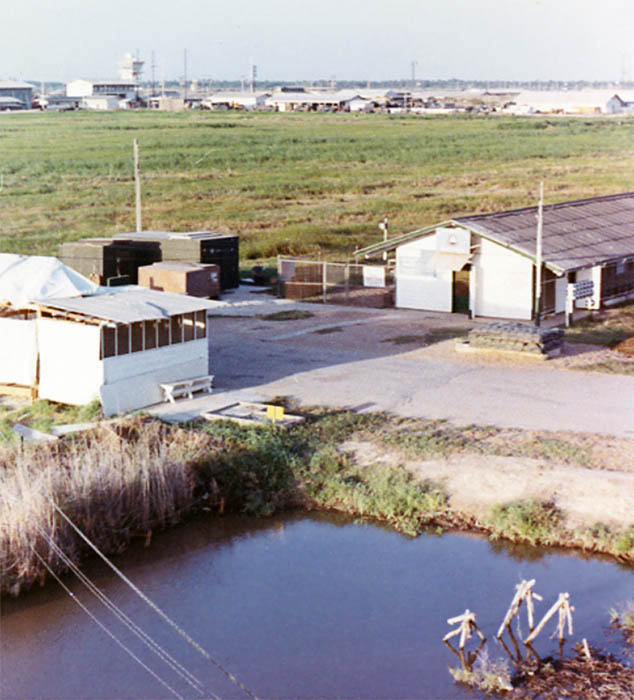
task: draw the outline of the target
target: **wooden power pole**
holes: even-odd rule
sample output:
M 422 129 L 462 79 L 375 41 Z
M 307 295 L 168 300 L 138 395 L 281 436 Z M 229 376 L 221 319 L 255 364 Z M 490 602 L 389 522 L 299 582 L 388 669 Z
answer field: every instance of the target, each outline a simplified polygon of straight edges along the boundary
M 141 219 L 141 191 L 139 169 L 139 149 L 136 137 L 133 142 L 134 152 L 134 169 L 135 187 L 136 209 L 136 232 L 141 232 L 142 228 Z
M 543 181 L 540 184 L 540 195 L 538 207 L 537 229 L 536 252 L 536 265 L 535 288 L 535 313 L 534 318 L 536 326 L 540 326 L 541 320 L 541 305 L 542 283 L 542 241 L 543 219 Z

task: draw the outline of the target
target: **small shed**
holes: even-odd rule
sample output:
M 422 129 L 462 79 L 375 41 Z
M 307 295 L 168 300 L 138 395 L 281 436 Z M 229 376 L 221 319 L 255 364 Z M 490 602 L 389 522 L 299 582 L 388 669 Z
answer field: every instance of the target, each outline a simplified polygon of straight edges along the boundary
M 40 398 L 78 406 L 99 399 L 106 416 L 133 410 L 162 401 L 161 384 L 209 374 L 207 311 L 213 304 L 202 299 L 129 286 L 113 289 L 100 288 L 52 258 L 0 255 L 0 327 L 4 340 L 0 347 L 0 382 L 32 387 Z
M 467 313 L 479 316 L 528 320 L 534 317 L 536 249 L 537 206 L 514 210 L 460 217 L 385 241 L 355 252 L 356 259 L 367 258 L 394 251 L 396 259 L 396 305 L 404 308 Z M 634 192 L 546 205 L 543 209 L 543 229 L 541 314 L 556 314 L 565 312 L 569 284 L 586 282 L 591 290 L 588 297 L 576 302 L 577 306 L 596 308 L 634 298 Z

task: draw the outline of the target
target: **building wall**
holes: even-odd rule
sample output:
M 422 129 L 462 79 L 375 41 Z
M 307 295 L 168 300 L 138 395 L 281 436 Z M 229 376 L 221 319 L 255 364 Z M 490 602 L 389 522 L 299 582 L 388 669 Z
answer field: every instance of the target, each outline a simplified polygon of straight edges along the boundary
M 34 386 L 36 378 L 37 346 L 36 320 L 22 320 L 10 318 L 0 318 L 0 336 L 3 340 L 0 344 L 0 383 L 15 384 L 26 386 Z
M 81 97 L 93 95 L 93 83 L 90 81 L 80 79 L 68 82 L 66 85 L 66 95 L 70 97 Z
M 102 362 L 104 382 L 100 392 L 104 414 L 108 416 L 136 409 L 163 401 L 163 394 L 159 384 L 205 375 L 209 372 L 208 343 L 207 337 L 201 339 L 129 354 L 105 358 Z
M 399 247 L 396 252 L 396 307 L 451 312 L 452 308 L 452 282 L 453 276 L 450 270 L 435 273 L 427 267 L 425 262 L 430 252 L 436 251 L 436 238 L 435 233 Z
M 40 360 L 39 397 L 49 400 L 74 405 L 82 405 L 99 398 L 99 389 L 103 380 L 103 368 L 99 359 L 100 347 L 100 328 L 96 326 L 44 318 L 38 320 L 38 337 Z
M 18 100 L 23 104 L 25 109 L 30 109 L 32 104 L 33 94 L 33 88 L 24 88 L 16 87 L 14 88 L 0 88 L 0 96 L 5 97 L 10 97 Z
M 533 264 L 531 260 L 500 245 L 483 238 L 477 237 L 479 248 L 474 256 L 472 267 L 472 277 L 474 275 L 475 299 L 471 301 L 473 315 L 529 320 L 532 316 L 533 290 L 532 291 Z

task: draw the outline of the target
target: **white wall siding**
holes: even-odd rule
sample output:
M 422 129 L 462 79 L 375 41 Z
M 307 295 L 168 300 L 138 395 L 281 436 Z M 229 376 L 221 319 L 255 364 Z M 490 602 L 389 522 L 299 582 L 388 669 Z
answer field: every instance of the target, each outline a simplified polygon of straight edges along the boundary
M 101 363 L 99 359 L 100 345 L 100 327 L 44 318 L 38 320 L 38 336 L 40 352 L 40 369 L 39 392 L 40 398 L 73 405 L 82 405 L 98 398 L 103 376 Z
M 530 320 L 532 315 L 532 283 L 533 265 L 531 260 L 502 246 L 483 238 L 479 238 L 479 250 L 474 259 L 472 273 L 476 275 L 475 285 L 476 289 L 475 314 L 481 316 Z
M 103 362 L 104 374 L 104 383 L 100 392 L 104 414 L 108 416 L 140 408 L 162 401 L 163 395 L 159 384 L 192 377 L 206 375 L 208 371 L 208 339 L 204 338 L 146 351 L 106 358 Z
M 566 274 L 555 280 L 555 313 L 561 313 L 565 312 L 566 305 L 567 287 L 568 283 Z
M 35 320 L 23 320 L 7 318 L 0 318 L 0 364 L 0 383 L 4 383 L 33 386 L 36 378 L 37 344 Z
M 453 276 L 450 270 L 434 273 L 425 262 L 431 252 L 436 251 L 436 234 L 430 235 L 398 247 L 396 253 L 396 294 L 395 303 L 397 307 L 414 309 L 452 312 L 452 284 Z

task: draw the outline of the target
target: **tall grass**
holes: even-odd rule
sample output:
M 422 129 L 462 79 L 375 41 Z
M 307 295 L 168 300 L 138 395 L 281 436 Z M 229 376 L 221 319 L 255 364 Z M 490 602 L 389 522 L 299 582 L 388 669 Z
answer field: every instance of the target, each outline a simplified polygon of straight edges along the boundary
M 72 560 L 78 561 L 85 547 L 68 525 L 55 513 L 51 500 L 59 506 L 97 546 L 107 552 L 117 551 L 136 534 L 176 523 L 193 504 L 195 476 L 191 466 L 199 457 L 205 441 L 178 431 L 171 431 L 155 421 L 144 425 L 128 424 L 118 433 L 104 428 L 88 438 L 53 445 L 0 448 L 0 575 L 3 593 L 16 592 L 23 586 L 32 584 L 43 573 L 33 549 L 56 568 L 63 568 L 46 541 L 52 537 Z
M 0 195 L 0 251 L 53 254 L 61 241 L 134 230 L 134 197 L 132 181 L 132 138 L 140 139 L 145 228 L 159 230 L 197 230 L 211 228 L 240 234 L 243 257 L 251 259 L 271 258 L 279 253 L 313 253 L 320 249 L 335 255 L 378 240 L 377 222 L 387 215 L 394 233 L 431 224 L 462 214 L 493 211 L 536 203 L 535 181 L 545 180 L 548 203 L 634 188 L 634 120 L 499 117 L 293 114 L 244 114 L 123 112 L 106 114 L 84 113 L 9 115 L 1 123 L 3 189 Z M 621 167 L 612 167 L 616 155 Z

